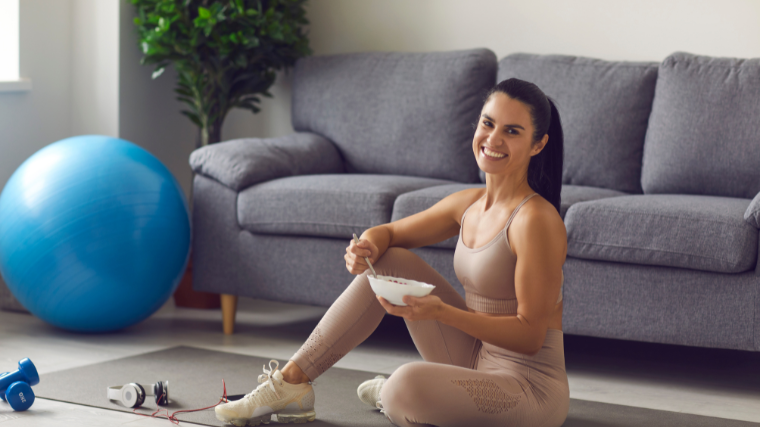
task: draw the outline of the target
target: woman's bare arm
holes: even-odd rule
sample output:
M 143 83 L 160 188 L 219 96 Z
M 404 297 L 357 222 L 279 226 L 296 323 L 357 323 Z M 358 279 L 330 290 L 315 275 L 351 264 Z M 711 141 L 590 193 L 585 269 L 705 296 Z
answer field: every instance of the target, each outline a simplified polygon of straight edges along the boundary
M 346 249 L 346 257 L 347 267 L 352 274 L 360 274 L 368 268 L 362 257 L 370 257 L 370 262 L 374 262 L 382 256 L 389 247 L 400 247 L 408 249 L 421 247 L 440 242 L 458 234 L 459 230 L 461 217 L 465 209 L 479 198 L 484 190 L 480 187 L 457 192 L 444 198 L 428 209 L 400 220 L 370 228 L 359 237 L 362 242 L 358 247 L 351 241 Z
M 434 296 L 421 298 L 405 297 L 408 307 L 393 306 L 384 300 L 380 301 L 388 312 L 412 320 L 435 319 L 461 330 L 485 342 L 519 353 L 534 355 L 541 349 L 559 294 L 561 283 L 561 270 L 566 254 L 566 233 L 564 224 L 558 214 L 536 204 L 527 203 L 510 228 L 510 243 L 517 256 L 515 283 L 518 302 L 517 316 L 488 316 L 466 311 L 444 304 Z

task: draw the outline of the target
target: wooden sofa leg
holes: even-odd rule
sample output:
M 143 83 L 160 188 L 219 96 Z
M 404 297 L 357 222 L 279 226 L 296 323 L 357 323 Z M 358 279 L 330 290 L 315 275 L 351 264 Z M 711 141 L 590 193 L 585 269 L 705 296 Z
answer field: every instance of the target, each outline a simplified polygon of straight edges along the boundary
M 229 335 L 233 334 L 234 332 L 235 319 L 238 299 L 237 295 L 224 294 L 220 294 L 221 301 L 221 305 L 223 321 L 223 328 L 224 334 Z

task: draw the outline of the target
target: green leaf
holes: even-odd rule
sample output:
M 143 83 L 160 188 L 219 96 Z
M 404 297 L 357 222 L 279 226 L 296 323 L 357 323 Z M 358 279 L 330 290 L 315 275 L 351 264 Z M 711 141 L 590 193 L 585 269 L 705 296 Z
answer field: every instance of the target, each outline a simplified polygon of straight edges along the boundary
M 182 96 L 188 97 L 192 97 L 194 96 L 192 92 L 188 89 L 186 89 L 181 87 L 176 89 L 175 88 L 174 92 Z
M 178 74 L 174 91 L 178 100 L 188 106 L 183 113 L 198 126 L 219 126 L 232 108 L 244 108 L 256 113 L 260 110 L 260 97 L 272 97 L 269 91 L 275 80 L 277 71 L 290 69 L 297 59 L 311 53 L 307 36 L 304 0 L 124 0 L 134 5 L 136 12 L 134 21 L 139 39 L 138 43 L 143 54 L 139 62 L 153 67 L 152 78 L 158 78 L 170 64 Z
M 203 127 L 202 123 L 197 114 L 194 113 L 190 111 L 184 110 L 180 113 L 186 116 L 195 124 L 199 127 Z
M 152 79 L 156 79 L 157 78 L 164 73 L 165 69 L 165 67 L 160 67 L 153 72 L 151 76 Z
M 191 108 L 195 109 L 197 106 L 196 100 L 192 98 L 188 97 L 177 97 L 176 99 L 179 101 L 184 103 L 190 106 Z

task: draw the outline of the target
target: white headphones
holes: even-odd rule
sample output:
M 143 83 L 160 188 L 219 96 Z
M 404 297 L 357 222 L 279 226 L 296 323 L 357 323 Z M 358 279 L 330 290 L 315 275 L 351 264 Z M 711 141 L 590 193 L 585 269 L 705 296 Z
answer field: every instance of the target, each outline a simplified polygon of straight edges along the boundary
M 146 396 L 154 396 L 155 402 L 159 405 L 163 406 L 168 404 L 169 388 L 169 381 L 160 381 L 146 386 L 136 383 L 130 383 L 120 386 L 112 386 L 107 388 L 107 396 L 109 400 L 115 400 L 121 402 L 125 407 L 134 408 L 141 406 L 144 402 Z

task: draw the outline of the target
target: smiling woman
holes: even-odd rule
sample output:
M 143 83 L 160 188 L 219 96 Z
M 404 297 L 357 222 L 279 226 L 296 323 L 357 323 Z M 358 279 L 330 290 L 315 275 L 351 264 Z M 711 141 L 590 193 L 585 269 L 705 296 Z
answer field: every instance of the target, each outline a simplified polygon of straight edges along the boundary
M 394 425 L 408 427 L 434 425 L 440 427 L 518 425 L 522 427 L 558 427 L 564 423 L 569 409 L 569 390 L 564 360 L 562 322 L 562 269 L 567 253 L 567 234 L 559 212 L 563 149 L 563 135 L 559 114 L 552 101 L 533 83 L 512 78 L 495 85 L 485 100 L 472 141 L 473 153 L 480 169 L 486 173 L 486 188 L 472 188 L 449 195 L 425 211 L 366 230 L 358 241 L 350 241 L 344 257 L 346 269 L 357 276 L 333 304 L 300 349 L 283 368 L 248 395 L 249 399 L 216 406 L 217 419 L 239 425 L 268 421 L 272 412 L 303 422 L 315 419 L 313 381 L 373 333 L 385 314 L 402 317 L 424 362 L 405 363 L 388 378 L 372 378 L 359 386 L 357 393 L 362 401 L 383 411 Z M 454 270 L 466 293 L 464 299 L 439 272 L 410 250 L 442 241 L 459 235 L 454 256 Z M 368 271 L 369 264 L 380 277 L 395 277 L 429 284 L 435 287 L 427 296 L 404 295 L 400 301 L 374 294 Z
M 473 142 L 473 149 L 480 168 L 486 173 L 486 181 L 496 179 L 513 182 L 526 176 L 526 172 L 520 168 L 521 163 L 510 161 L 508 154 L 514 150 L 528 149 L 530 158 L 527 170 L 528 185 L 560 211 L 561 178 L 564 147 L 564 139 L 558 111 L 552 101 L 534 84 L 513 78 L 500 82 L 489 92 L 486 98 L 492 102 L 487 102 L 483 109 Z M 532 129 L 532 133 L 527 133 L 526 128 Z

